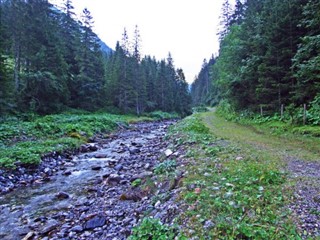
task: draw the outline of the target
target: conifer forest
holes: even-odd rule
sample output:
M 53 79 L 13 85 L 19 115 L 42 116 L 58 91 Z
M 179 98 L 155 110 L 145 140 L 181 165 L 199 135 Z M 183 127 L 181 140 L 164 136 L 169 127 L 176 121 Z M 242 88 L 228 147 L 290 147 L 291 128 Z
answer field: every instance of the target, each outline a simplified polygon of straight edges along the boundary
M 299 240 L 320 239 L 320 0 L 195 0 L 179 1 L 85 0 L 91 4 L 111 4 L 109 9 L 123 18 L 128 17 L 115 3 L 134 3 L 135 9 L 127 8 L 135 14 L 137 9 L 162 12 L 145 3 L 160 3 L 166 9 L 170 6 L 178 25 L 172 24 L 175 30 L 166 36 L 152 21 L 149 33 L 161 33 L 160 44 L 178 42 L 187 61 L 196 59 L 196 53 L 202 53 L 196 44 L 185 49 L 179 38 L 182 30 L 186 30 L 190 39 L 205 39 L 197 30 L 209 23 L 194 24 L 193 28 L 184 22 L 204 12 L 203 8 L 212 2 L 221 8 L 219 30 L 216 34 L 217 52 L 208 53 L 193 81 L 189 83 L 190 66 L 184 69 L 175 66 L 174 54 L 165 53 L 163 60 L 143 53 L 143 37 L 137 23 L 131 33 L 125 26 L 114 46 L 108 46 L 95 32 L 94 10 L 86 8 L 79 14 L 79 0 L 58 0 L 55 6 L 52 0 L 0 0 L 0 240 L 60 239 L 77 240 L 183 240 L 190 239 L 253 240 L 286 239 Z M 188 5 L 195 15 L 178 18 Z M 159 21 L 170 20 L 172 16 L 165 12 Z M 198 14 L 194 7 L 204 6 Z M 191 54 L 190 47 L 198 51 Z
M 139 115 L 143 113 L 158 110 L 169 112 L 176 112 L 182 115 L 189 115 L 191 100 L 184 74 L 182 69 L 175 69 L 174 60 L 169 52 L 167 59 L 158 60 L 150 56 L 141 57 L 141 38 L 137 25 L 131 39 L 125 28 L 119 42 L 113 51 L 105 45 L 92 30 L 94 20 L 89 10 L 84 8 L 80 21 L 76 18 L 72 1 L 65 0 L 63 9 L 58 9 L 47 1 L 39 0 L 25 1 L 1 0 L 0 51 L 1 72 L 0 107 L 0 113 L 31 112 L 42 114 L 58 113 L 69 108 L 83 109 L 90 111 L 105 109 L 119 113 L 131 113 Z

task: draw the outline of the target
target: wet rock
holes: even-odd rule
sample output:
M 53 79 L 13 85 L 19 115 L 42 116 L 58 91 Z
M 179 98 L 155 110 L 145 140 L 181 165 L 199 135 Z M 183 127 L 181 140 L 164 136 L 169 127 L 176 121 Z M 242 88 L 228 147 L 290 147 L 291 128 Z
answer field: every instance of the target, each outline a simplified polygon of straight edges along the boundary
M 130 179 L 131 182 L 135 181 L 137 179 L 145 179 L 152 176 L 153 174 L 152 172 L 146 171 L 144 172 L 139 174 L 133 175 Z
M 73 173 L 69 170 L 67 170 L 63 172 L 62 175 L 68 176 L 72 174 Z
M 140 153 L 141 150 L 140 149 L 136 147 L 133 147 L 129 149 L 130 154 L 132 154 L 132 155 Z
M 144 167 L 146 170 L 150 169 L 150 164 L 148 163 L 147 164 L 146 163 Z
M 106 158 L 108 155 L 105 153 L 98 153 L 94 155 L 94 157 L 99 159 L 100 158 Z
M 103 172 L 102 178 L 104 178 L 104 179 L 109 177 L 111 174 L 111 172 L 105 172 L 104 174 Z
M 128 200 L 139 201 L 144 197 L 145 193 L 143 191 L 139 190 L 133 190 L 126 193 L 124 193 L 120 196 L 120 200 L 124 201 Z
M 114 168 L 116 171 L 121 171 L 123 169 L 123 165 L 121 164 L 116 165 Z
M 45 182 L 50 182 L 51 180 L 51 178 L 49 177 L 44 177 L 42 181 Z
M 173 153 L 174 152 L 170 149 L 168 149 L 164 151 L 165 156 L 168 157 L 172 155 Z
M 35 237 L 35 232 L 32 231 L 28 233 L 22 240 L 28 240 L 33 239 L 34 235 Z
M 47 234 L 58 227 L 59 223 L 55 220 L 54 219 L 50 219 L 43 228 L 41 232 L 41 235 L 45 235 Z
M 106 217 L 104 216 L 99 216 L 100 215 L 93 217 L 94 218 L 88 220 L 83 226 L 83 230 L 88 230 L 95 229 L 95 228 L 104 226 L 106 223 Z
M 94 165 L 96 166 L 92 166 L 91 169 L 95 171 L 101 170 L 103 168 L 99 165 Z
M 68 193 L 64 192 L 60 192 L 56 194 L 55 197 L 60 200 L 67 199 L 70 197 Z
M 110 174 L 108 178 L 107 179 L 107 183 L 113 185 L 115 185 L 119 183 L 122 179 L 120 175 L 116 174 Z
M 73 227 L 69 230 L 77 233 L 84 231 L 82 230 L 84 230 L 82 226 L 78 225 L 77 225 Z
M 98 146 L 96 145 L 91 144 L 89 147 L 89 150 L 92 151 L 97 151 L 98 150 Z
M 50 175 L 51 173 L 51 169 L 47 167 L 48 168 L 45 168 L 43 172 L 46 174 Z
M 88 146 L 84 145 L 82 145 L 79 147 L 79 151 L 83 153 L 90 151 L 88 150 Z
M 16 229 L 15 230 L 19 236 L 24 236 L 31 230 L 27 227 L 21 227 L 20 229 L 20 227 Z

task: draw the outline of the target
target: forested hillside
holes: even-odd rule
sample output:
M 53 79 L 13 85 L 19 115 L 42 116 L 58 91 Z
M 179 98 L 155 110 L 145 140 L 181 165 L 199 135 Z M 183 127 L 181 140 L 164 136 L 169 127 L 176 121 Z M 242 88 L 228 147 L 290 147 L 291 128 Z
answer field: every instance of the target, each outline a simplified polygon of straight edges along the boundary
M 319 111 L 320 94 L 320 18 L 320 2 L 309 0 L 286 0 L 282 1 L 266 0 L 237 0 L 234 8 L 230 1 L 226 0 L 223 6 L 223 12 L 221 17 L 220 46 L 219 56 L 205 63 L 192 87 L 193 104 L 216 104 L 221 98 L 233 108 L 240 111 L 247 110 L 257 112 L 262 109 L 269 114 L 280 113 L 281 108 L 290 109 L 300 109 L 305 103 L 310 113 Z M 210 86 L 207 82 L 210 77 Z
M 94 21 L 88 9 L 84 9 L 80 21 L 76 17 L 71 0 L 65 0 L 63 9 L 58 9 L 47 1 L 39 0 L 0 0 L 0 22 L 0 113 L 34 112 L 44 114 L 59 112 L 71 108 L 82 109 L 92 111 L 102 109 L 107 109 L 123 113 L 132 113 L 141 114 L 148 111 L 161 110 L 171 112 L 177 112 L 183 115 L 188 114 L 191 100 L 188 91 L 188 87 L 182 69 L 175 69 L 171 55 L 166 59 L 159 61 L 149 56 L 141 57 L 141 41 L 138 26 L 133 34 L 133 38 L 130 40 L 125 29 L 122 38 L 115 48 L 115 51 L 110 51 L 92 30 Z

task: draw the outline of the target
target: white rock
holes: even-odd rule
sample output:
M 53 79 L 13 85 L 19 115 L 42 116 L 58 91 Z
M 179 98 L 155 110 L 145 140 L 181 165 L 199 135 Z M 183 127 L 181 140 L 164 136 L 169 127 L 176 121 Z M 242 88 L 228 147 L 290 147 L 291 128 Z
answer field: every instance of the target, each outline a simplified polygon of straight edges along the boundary
M 165 153 L 166 157 L 168 157 L 173 154 L 173 151 L 171 149 L 167 149 L 166 151 L 165 149 L 164 155 Z

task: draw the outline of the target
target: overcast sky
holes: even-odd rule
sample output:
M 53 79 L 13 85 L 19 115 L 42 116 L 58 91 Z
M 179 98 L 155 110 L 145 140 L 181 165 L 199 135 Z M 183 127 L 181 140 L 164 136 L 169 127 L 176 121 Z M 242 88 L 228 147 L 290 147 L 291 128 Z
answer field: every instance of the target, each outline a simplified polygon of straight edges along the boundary
M 220 20 L 219 19 L 222 6 L 223 0 L 72 0 L 76 13 L 80 13 L 85 7 L 90 11 L 94 19 L 94 30 L 103 41 L 110 47 L 115 50 L 116 41 L 120 41 L 125 27 L 130 38 L 132 38 L 135 26 L 137 24 L 141 36 L 142 54 L 154 56 L 159 60 L 166 58 L 170 52 L 173 58 L 175 67 L 183 69 L 187 80 L 190 84 L 199 72 L 201 68 L 204 58 L 209 59 L 212 54 L 217 55 L 219 46 L 217 34 Z M 63 2 L 63 0 L 52 0 L 49 2 L 56 3 Z

